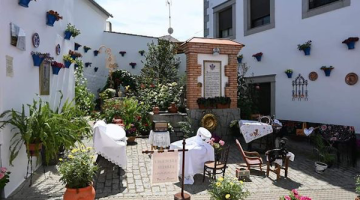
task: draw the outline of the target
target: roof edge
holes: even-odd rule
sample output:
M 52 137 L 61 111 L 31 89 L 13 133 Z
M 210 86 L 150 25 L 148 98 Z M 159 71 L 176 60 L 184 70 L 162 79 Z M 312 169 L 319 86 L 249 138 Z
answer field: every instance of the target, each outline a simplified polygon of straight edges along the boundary
M 109 17 L 113 18 L 113 15 L 111 14 L 107 11 L 94 0 L 89 0 L 89 2 L 90 2 L 101 11 Z

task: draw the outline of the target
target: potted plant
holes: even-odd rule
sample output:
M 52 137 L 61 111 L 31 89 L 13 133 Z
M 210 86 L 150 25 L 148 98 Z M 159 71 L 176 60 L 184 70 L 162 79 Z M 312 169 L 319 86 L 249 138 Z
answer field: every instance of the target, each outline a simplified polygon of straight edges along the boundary
M 85 67 L 89 67 L 90 66 L 91 68 L 92 63 L 90 62 L 86 62 L 85 65 Z
M 95 67 L 94 70 L 96 73 L 98 71 L 98 67 Z
M 231 98 L 229 97 L 215 97 L 216 103 L 216 108 L 221 109 L 223 109 L 230 108 L 231 100 Z
M 77 49 L 82 46 L 83 45 L 81 45 L 77 43 L 75 43 L 75 50 L 79 50 Z
M 327 168 L 332 166 L 335 160 L 335 158 L 336 152 L 331 152 L 332 147 L 329 146 L 325 144 L 323 139 L 321 135 L 317 134 L 314 138 L 314 142 L 316 146 L 313 150 L 314 153 L 317 158 L 317 160 L 315 163 L 315 171 L 320 174 L 323 173 L 324 173 Z
M 29 5 L 30 1 L 35 1 L 37 0 L 19 0 L 19 3 L 17 3 L 21 6 L 25 7 L 29 7 Z
M 70 37 L 74 37 L 74 38 L 80 34 L 80 30 L 78 29 L 76 29 L 75 25 L 71 25 L 71 23 L 67 24 L 67 27 L 65 31 L 65 37 L 64 37 L 65 39 L 70 40 Z
M 126 53 L 126 51 L 121 51 L 118 53 L 120 53 L 123 58 Z
M 95 190 L 93 186 L 93 179 L 97 172 L 98 168 L 94 163 L 91 148 L 82 147 L 73 149 L 69 155 L 64 160 L 60 159 L 61 162 L 58 166 L 58 170 L 61 175 L 60 181 L 65 184 L 66 188 L 63 198 L 64 200 L 79 199 L 84 199 L 91 200 L 95 199 Z
M 45 58 L 49 57 L 50 55 L 49 53 L 33 52 L 32 50 L 31 54 L 33 59 L 34 66 L 40 67 L 39 66 L 41 65 Z
M 142 57 L 143 56 L 145 52 L 144 50 L 140 50 L 139 53 Z
M 322 65 L 321 70 L 323 70 L 325 74 L 325 76 L 329 77 L 331 73 L 331 71 L 335 68 L 332 66 L 329 67 L 323 66 Z
M 154 106 L 153 109 L 153 113 L 155 114 L 159 114 L 160 110 L 158 106 Z
M 65 68 L 65 66 L 61 63 L 59 63 L 55 61 L 54 60 L 51 64 L 52 68 L 52 71 L 54 75 L 58 75 L 59 72 L 61 68 Z
M 238 63 L 242 63 L 243 55 L 243 54 L 239 55 L 238 54 L 237 59 Z
M 77 58 L 82 57 L 82 54 L 71 50 L 69 50 L 69 53 L 71 57 L 75 60 Z
M 134 69 L 136 65 L 136 63 L 132 62 L 128 64 Z
M 209 109 L 213 109 L 216 108 L 216 99 L 214 98 L 207 98 L 205 102 L 205 108 Z
M 300 45 L 299 43 L 298 45 L 298 49 L 299 51 L 303 51 L 306 56 L 310 55 L 311 47 L 311 45 L 312 41 L 310 40 L 305 43 Z
M 198 98 L 197 101 L 197 103 L 199 107 L 199 109 L 205 109 L 206 98 L 200 97 L 202 98 Z
M 3 190 L 8 182 L 9 182 L 9 175 L 12 173 L 8 171 L 7 168 L 3 167 L 1 167 L 0 170 L 0 197 L 2 197 L 2 194 Z
M 59 13 L 55 11 L 51 10 L 49 11 L 48 11 L 46 16 L 47 18 L 47 22 L 45 23 L 49 26 L 54 26 L 55 21 L 60 21 L 58 20 L 63 19 L 63 17 L 59 15 Z
M 177 113 L 178 111 L 178 109 L 175 103 L 176 102 L 172 102 L 170 107 L 168 107 L 168 112 L 171 113 Z
M 225 178 L 220 177 L 215 181 L 213 181 L 210 185 L 210 187 L 209 192 L 213 200 L 243 200 L 251 194 L 248 191 L 244 186 L 243 181 L 235 179 Z
M 87 53 L 89 49 L 90 50 L 92 48 L 85 46 L 84 47 L 83 46 L 85 53 Z
M 253 55 L 251 56 L 255 58 L 256 58 L 257 61 L 260 62 L 263 54 L 264 53 L 261 52 L 257 53 Z
M 287 195 L 280 197 L 280 200 L 313 200 L 309 197 L 300 195 L 296 189 L 293 189 L 290 193 L 290 195 Z
M 358 195 L 356 199 L 354 200 L 360 200 L 360 176 L 359 174 L 356 178 L 356 183 L 355 184 L 356 188 L 356 192 Z
M 133 124 L 129 124 L 131 125 L 127 128 L 126 133 L 126 137 L 128 138 L 127 141 L 129 143 L 134 143 L 137 135 L 137 129 L 135 125 Z
M 285 71 L 285 72 L 288 78 L 292 78 L 293 70 L 292 69 L 288 69 L 286 70 Z
M 65 54 L 67 55 L 63 55 L 64 64 L 65 68 L 70 68 L 68 67 L 72 66 L 70 65 L 76 61 L 69 55 L 71 54 Z
M 359 39 L 358 37 L 349 37 L 349 38 L 343 41 L 342 43 L 347 44 L 349 50 L 354 49 L 355 49 L 355 43 L 360 40 Z
M 98 50 L 96 50 L 92 51 L 94 52 L 94 56 L 97 56 L 99 52 Z

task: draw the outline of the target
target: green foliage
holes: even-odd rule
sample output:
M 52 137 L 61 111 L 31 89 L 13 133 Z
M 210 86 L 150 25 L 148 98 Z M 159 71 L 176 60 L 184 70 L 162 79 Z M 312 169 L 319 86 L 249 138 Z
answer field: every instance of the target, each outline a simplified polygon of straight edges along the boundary
M 355 183 L 356 189 L 356 193 L 360 195 L 360 175 L 356 176 L 356 185 Z
M 285 73 L 293 73 L 293 70 L 292 69 L 289 69 L 285 70 Z
M 95 96 L 87 89 L 87 81 L 83 74 L 84 68 L 83 62 L 80 60 L 76 59 L 76 63 L 78 66 L 75 72 L 75 101 L 77 108 L 83 112 L 83 115 L 88 115 L 93 111 L 95 106 L 94 101 Z
M 91 185 L 94 177 L 99 168 L 94 164 L 90 146 L 87 148 L 83 147 L 73 149 L 70 153 L 65 160 L 60 159 L 61 162 L 58 166 L 58 170 L 61 175 L 60 181 L 64 183 L 66 187 L 74 189 L 83 188 Z
M 146 59 L 144 67 L 141 71 L 140 82 L 144 84 L 165 84 L 179 81 L 178 80 L 178 71 L 177 67 L 179 63 L 179 59 L 175 58 L 177 51 L 177 46 L 176 44 L 166 40 L 158 40 L 158 46 L 153 43 L 148 45 L 149 49 L 145 57 Z
M 210 185 L 209 194 L 210 192 L 211 197 L 215 199 L 216 200 L 244 200 L 250 193 L 246 190 L 242 181 L 238 181 L 236 178 L 232 180 L 228 178 L 218 178 L 217 181 L 213 181 Z
M 75 25 L 71 25 L 71 23 L 67 24 L 67 27 L 65 31 L 68 31 L 72 33 L 72 37 L 74 37 L 74 38 L 80 34 L 81 33 L 79 29 L 76 29 Z
M 309 47 L 311 47 L 311 45 L 312 41 L 310 40 L 305 43 L 303 44 L 298 44 L 298 50 L 303 50 Z
M 230 97 L 226 97 L 220 96 L 222 97 L 215 97 L 215 100 L 217 104 L 227 105 L 231 103 L 231 98 Z
M 12 173 L 8 171 L 7 172 L 7 168 L 3 167 L 1 168 L 0 169 L 0 189 L 3 189 L 9 181 L 9 175 Z
M 75 63 L 75 60 L 69 55 L 71 54 L 65 54 L 67 55 L 63 55 L 63 59 L 64 61 L 68 61 L 72 63 Z
M 180 131 L 183 132 L 185 138 L 191 137 L 195 135 L 195 133 L 193 129 L 192 128 L 192 123 L 191 118 L 187 117 L 186 116 L 186 121 L 178 122 L 178 123 L 180 127 Z
M 105 90 L 99 94 L 100 99 L 104 101 L 111 98 L 115 97 L 116 93 L 116 90 L 114 89 L 109 88 Z
M 107 89 L 107 88 L 111 88 L 116 90 L 119 89 L 120 85 L 121 85 L 124 87 L 129 86 L 129 89 L 135 92 L 136 92 L 137 85 L 136 76 L 133 75 L 129 72 L 125 70 L 115 70 L 111 75 L 111 77 L 108 77 L 105 87 L 104 86 L 103 91 Z
M 329 144 L 325 144 L 324 140 L 320 134 L 316 134 L 313 138 L 318 151 L 319 155 L 320 162 L 323 162 L 327 164 L 332 164 L 335 160 L 336 159 L 335 154 L 330 152 L 333 147 L 329 146 Z
M 236 57 L 238 58 L 243 58 L 243 54 L 241 54 Z
M 104 106 L 103 104 L 102 111 L 103 111 L 101 117 L 103 119 L 107 122 L 105 123 L 112 123 L 113 118 L 121 118 L 121 117 L 123 114 L 123 108 L 121 107 L 121 103 L 122 104 L 120 99 L 109 99 L 104 101 Z
M 139 103 L 135 98 L 123 98 L 120 105 L 120 108 L 122 108 L 122 112 L 121 119 L 123 119 L 125 125 L 125 129 L 129 129 L 131 126 L 131 124 L 135 124 L 138 120 L 141 113 Z

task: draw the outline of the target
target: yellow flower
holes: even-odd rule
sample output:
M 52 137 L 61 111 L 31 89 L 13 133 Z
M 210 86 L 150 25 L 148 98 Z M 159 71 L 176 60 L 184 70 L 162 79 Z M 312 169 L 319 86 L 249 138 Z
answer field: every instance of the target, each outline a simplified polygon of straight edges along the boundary
M 233 185 L 235 184 L 232 182 L 230 182 L 231 187 Z
M 91 150 L 93 148 L 91 147 L 87 147 L 87 150 Z
M 80 150 L 78 149 L 74 149 L 70 152 L 73 153 L 75 153 Z
M 87 151 L 83 149 L 82 151 L 81 149 L 81 152 L 85 152 Z
M 142 105 L 145 103 L 143 102 L 139 103 Z
M 225 197 L 227 199 L 231 198 L 230 197 L 230 194 L 226 194 Z
M 68 155 L 68 158 L 73 159 L 75 157 L 72 155 Z
M 240 184 L 243 184 L 243 181 L 240 180 L 240 182 L 239 180 Z
M 216 185 L 218 187 L 222 184 L 219 182 L 217 182 Z
M 218 177 L 218 181 L 222 182 L 224 180 L 221 176 L 219 179 Z
M 59 158 L 59 161 L 63 161 L 63 159 L 61 158 Z
M 129 85 L 124 87 L 126 88 L 124 89 L 129 90 L 130 86 Z

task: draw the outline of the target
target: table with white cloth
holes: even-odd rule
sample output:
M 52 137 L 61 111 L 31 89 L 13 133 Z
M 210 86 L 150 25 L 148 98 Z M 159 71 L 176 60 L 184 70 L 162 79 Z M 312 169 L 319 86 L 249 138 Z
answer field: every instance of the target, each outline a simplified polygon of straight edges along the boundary
M 273 131 L 272 125 L 266 124 L 268 123 L 263 123 L 258 121 L 244 120 L 240 120 L 239 123 L 240 130 L 244 138 L 246 143 L 250 143 L 252 141 L 265 136 L 274 132 Z
M 166 148 L 170 146 L 171 141 L 170 140 L 170 135 L 169 131 L 163 132 L 156 132 L 151 130 L 149 136 L 149 143 L 150 143 L 152 148 L 154 146 L 162 148 Z
M 200 141 L 196 140 L 199 138 L 196 136 L 186 139 L 186 144 L 185 148 L 189 151 L 186 151 L 185 156 L 184 180 L 184 184 L 193 184 L 194 182 L 194 175 L 197 174 L 201 173 L 202 175 L 204 168 L 204 163 L 208 161 L 214 161 L 214 149 L 210 144 Z M 172 150 L 177 149 L 183 149 L 183 140 L 172 143 L 170 146 L 171 151 Z M 182 152 L 179 152 L 179 177 L 181 177 L 182 169 Z
M 127 141 L 125 130 L 120 126 L 113 124 L 107 124 L 103 121 L 98 121 L 94 126 L 94 134 L 93 138 L 94 146 L 94 150 L 103 157 L 109 161 L 122 168 L 126 170 L 127 163 L 126 146 L 127 144 L 126 139 Z

